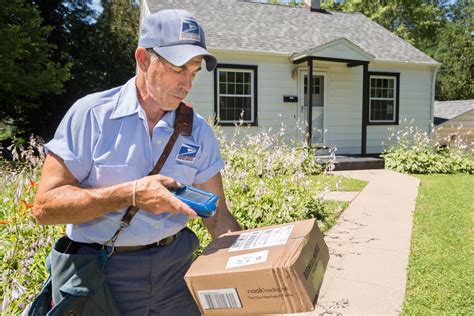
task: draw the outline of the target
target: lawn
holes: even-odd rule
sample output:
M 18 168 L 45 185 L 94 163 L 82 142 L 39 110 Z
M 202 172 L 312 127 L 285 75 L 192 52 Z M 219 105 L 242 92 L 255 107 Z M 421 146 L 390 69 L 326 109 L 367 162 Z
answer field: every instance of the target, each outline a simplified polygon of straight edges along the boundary
M 312 181 L 316 184 L 320 191 L 325 191 L 327 187 L 331 191 L 361 191 L 367 185 L 366 181 L 344 177 L 337 176 L 333 175 L 321 174 L 322 175 L 312 176 Z
M 403 309 L 402 315 L 474 315 L 474 196 L 473 192 L 474 182 L 474 176 L 462 174 L 452 175 L 428 175 L 418 176 L 421 180 L 414 219 L 405 303 Z

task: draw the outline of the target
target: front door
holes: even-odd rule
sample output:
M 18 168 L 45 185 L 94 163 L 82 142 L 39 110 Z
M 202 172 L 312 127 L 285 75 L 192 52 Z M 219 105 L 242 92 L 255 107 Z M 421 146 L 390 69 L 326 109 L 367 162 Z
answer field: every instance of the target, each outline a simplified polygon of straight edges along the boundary
M 324 114 L 325 98 L 324 94 L 325 88 L 325 75 L 322 73 L 317 73 L 313 74 L 313 85 L 311 89 L 308 89 L 308 77 L 307 72 L 301 72 L 300 79 L 301 84 L 300 85 L 300 98 L 298 98 L 304 102 L 300 102 L 300 118 L 306 127 L 308 123 L 308 115 L 309 93 L 310 90 L 312 94 L 312 143 L 318 145 L 324 145 Z

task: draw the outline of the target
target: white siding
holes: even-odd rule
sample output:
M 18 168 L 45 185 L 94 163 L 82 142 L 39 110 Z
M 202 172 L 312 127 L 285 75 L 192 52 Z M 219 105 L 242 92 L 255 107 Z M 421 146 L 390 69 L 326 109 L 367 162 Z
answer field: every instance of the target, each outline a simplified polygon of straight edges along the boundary
M 330 147 L 337 146 L 336 154 L 360 154 L 362 119 L 362 93 L 363 81 L 362 83 L 363 68 L 359 66 L 350 68 L 342 63 L 325 63 L 324 65 L 328 67 L 327 92 L 327 103 L 325 107 L 326 124 L 325 129 L 327 129 L 326 140 L 326 146 Z
M 315 50 L 315 55 L 320 57 L 337 58 L 345 59 L 362 60 L 367 60 L 367 56 L 365 56 L 351 48 L 344 42 L 340 42 L 330 46 Z
M 349 68 L 343 63 L 335 63 L 315 61 L 314 65 L 315 71 L 324 71 L 326 75 L 326 82 L 325 127 L 327 131 L 325 138 L 325 145 L 329 147 L 338 146 L 337 154 L 360 154 L 362 119 L 362 78 L 363 70 L 362 66 Z M 287 57 L 241 54 L 232 54 L 219 52 L 214 54 L 220 63 L 227 64 L 258 65 L 258 127 L 252 127 L 245 129 L 245 133 L 255 133 L 270 128 L 279 129 L 283 123 L 287 128 L 287 136 L 294 136 L 296 132 L 296 124 L 299 112 L 297 103 L 283 103 L 283 95 L 298 95 L 298 76 L 291 77 L 293 72 L 297 73 L 297 65 L 292 64 Z M 386 72 L 400 72 L 400 119 L 406 119 L 424 130 L 429 131 L 431 119 L 430 114 L 432 98 L 432 68 L 412 65 L 391 65 L 373 62 L 369 66 L 369 71 Z M 193 90 L 188 98 L 193 104 L 198 113 L 207 118 L 214 116 L 214 85 L 213 72 L 207 72 L 204 68 L 195 80 Z M 382 142 L 390 137 L 390 128 L 399 128 L 398 125 L 369 126 L 367 130 L 367 153 L 378 153 L 383 150 Z M 224 132 L 229 135 L 233 135 L 234 127 L 223 127 Z M 298 68 L 306 69 L 305 65 Z
M 258 73 L 257 77 L 258 85 L 258 112 L 257 116 L 258 122 L 258 127 L 252 127 L 246 130 L 246 132 L 255 133 L 272 127 L 273 130 L 281 128 L 282 124 L 288 127 L 288 136 L 294 135 L 296 123 L 297 103 L 283 103 L 283 95 L 297 95 L 297 80 L 291 78 L 292 70 L 296 67 L 288 61 L 287 57 L 239 55 L 233 54 L 214 53 L 220 64 L 233 64 L 258 66 Z M 214 113 L 214 76 L 213 72 L 208 72 L 203 69 L 194 82 L 194 86 L 192 91 L 188 98 L 192 103 L 197 112 L 206 118 L 213 117 Z M 230 135 L 234 133 L 234 127 L 222 127 L 223 130 Z
M 369 65 L 369 71 L 384 72 L 400 72 L 399 118 L 401 123 L 400 125 L 378 125 L 380 126 L 369 125 L 367 131 L 367 153 L 379 153 L 384 150 L 383 143 L 387 144 L 387 141 L 392 133 L 391 129 L 394 131 L 408 125 L 413 125 L 429 133 L 431 129 L 431 125 L 432 119 L 431 115 L 432 93 L 431 87 L 432 79 L 432 68 L 426 67 L 414 67 L 409 65 L 389 66 L 378 65 L 374 63 L 374 65 Z

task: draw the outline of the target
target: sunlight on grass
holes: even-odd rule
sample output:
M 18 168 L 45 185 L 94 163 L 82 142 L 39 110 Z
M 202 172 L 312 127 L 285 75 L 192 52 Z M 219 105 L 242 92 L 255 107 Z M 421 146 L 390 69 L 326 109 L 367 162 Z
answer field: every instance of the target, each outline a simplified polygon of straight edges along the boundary
M 360 180 L 343 177 L 333 175 L 323 174 L 318 175 L 311 177 L 313 181 L 316 185 L 318 190 L 323 191 L 361 191 L 366 186 L 368 182 Z
M 472 189 L 474 185 L 474 179 L 472 175 L 457 174 L 453 175 L 435 175 L 419 176 L 421 182 L 414 219 L 413 231 L 405 303 L 402 315 L 474 315 L 474 222 L 474 195 Z

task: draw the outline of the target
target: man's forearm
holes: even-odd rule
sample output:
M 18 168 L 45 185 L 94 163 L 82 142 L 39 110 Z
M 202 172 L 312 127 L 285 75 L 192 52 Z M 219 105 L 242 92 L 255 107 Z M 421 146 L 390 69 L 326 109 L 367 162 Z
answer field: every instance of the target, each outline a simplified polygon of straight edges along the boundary
M 210 218 L 204 219 L 203 221 L 206 227 L 210 233 L 213 239 L 214 239 L 225 233 L 241 230 L 241 227 L 231 213 L 226 209 L 222 209 L 217 212 L 215 216 Z
M 65 185 L 48 191 L 42 194 L 35 202 L 33 209 L 34 214 L 37 220 L 41 224 L 63 224 L 68 223 L 75 224 L 84 223 L 100 217 L 108 213 L 131 205 L 132 189 L 132 184 L 129 182 L 124 183 L 104 188 L 96 188 L 86 189 L 71 185 Z

